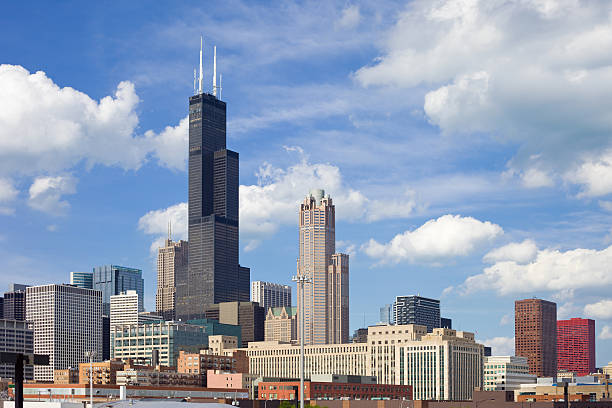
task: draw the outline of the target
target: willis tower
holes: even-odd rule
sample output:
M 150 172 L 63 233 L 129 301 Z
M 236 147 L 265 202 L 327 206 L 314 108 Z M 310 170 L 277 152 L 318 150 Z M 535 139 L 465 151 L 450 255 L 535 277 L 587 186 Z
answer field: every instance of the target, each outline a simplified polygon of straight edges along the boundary
M 239 266 L 239 153 L 226 149 L 226 103 L 221 100 L 220 89 L 216 84 L 216 46 L 215 50 L 212 94 L 202 91 L 202 46 L 201 42 L 200 59 L 199 86 L 195 95 L 189 98 L 189 137 L 188 222 L 188 267 L 176 272 L 176 318 L 183 320 L 205 318 L 207 307 L 216 303 L 238 301 L 249 301 L 250 283 L 250 269 Z

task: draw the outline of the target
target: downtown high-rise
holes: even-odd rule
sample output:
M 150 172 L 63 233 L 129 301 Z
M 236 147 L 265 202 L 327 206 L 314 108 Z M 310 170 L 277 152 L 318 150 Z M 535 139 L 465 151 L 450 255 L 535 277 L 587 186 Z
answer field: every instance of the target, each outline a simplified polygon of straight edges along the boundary
M 306 277 L 311 283 L 304 284 L 304 305 L 301 301 L 301 290 L 298 285 L 298 310 L 304 307 L 304 344 L 316 344 L 347 343 L 349 338 L 349 258 L 347 254 L 335 254 L 335 207 L 330 196 L 325 194 L 323 190 L 316 189 L 311 191 L 300 206 L 299 219 L 299 255 L 297 269 L 298 276 Z M 300 328 L 297 333 L 302 333 Z
M 204 92 L 202 85 L 202 59 L 200 59 L 200 73 L 199 88 L 195 95 L 189 98 L 188 190 L 188 229 L 189 257 L 188 268 L 176 274 L 176 317 L 184 320 L 202 318 L 206 317 L 206 308 L 213 304 L 236 301 L 249 301 L 250 289 L 250 270 L 239 265 L 239 154 L 226 148 L 226 103 L 217 97 L 216 76 L 216 63 L 212 93 Z
M 177 242 L 172 241 L 170 231 L 168 237 L 165 241 L 165 246 L 158 249 L 157 268 L 157 279 L 156 308 L 157 314 L 162 316 L 166 320 L 175 320 L 176 315 L 175 311 L 176 299 L 176 274 L 188 267 L 188 242 L 181 240 Z
M 553 377 L 557 375 L 557 310 L 554 302 L 534 298 L 515 301 L 515 352 L 517 356 L 527 357 L 529 366 L 529 373 L 541 377 Z
M 558 362 L 557 369 L 570 371 L 575 373 L 580 376 L 586 376 L 596 371 L 595 362 L 595 321 L 591 319 L 576 318 L 572 318 L 567 320 L 561 320 L 557 321 L 557 350 Z
M 256 302 L 266 310 L 269 308 L 291 306 L 291 286 L 261 281 L 255 281 L 251 283 L 251 301 Z

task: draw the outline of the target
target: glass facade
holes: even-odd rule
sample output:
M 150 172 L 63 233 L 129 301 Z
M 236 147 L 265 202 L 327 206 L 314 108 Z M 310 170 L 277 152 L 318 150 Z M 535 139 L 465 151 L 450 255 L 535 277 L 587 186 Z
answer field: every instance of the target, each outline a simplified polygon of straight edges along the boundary
M 397 296 L 393 306 L 394 323 L 398 325 L 414 324 L 426 326 L 428 332 L 432 332 L 433 329 L 441 327 L 440 310 L 440 300 L 427 298 L 419 296 Z
M 70 272 L 70 283 L 78 287 L 88 289 L 93 289 L 93 272 Z
M 249 301 L 250 269 L 239 266 L 238 192 L 239 188 L 239 154 L 226 148 L 226 103 L 209 94 L 200 94 L 189 98 L 189 159 L 188 226 L 189 258 L 188 267 L 176 272 L 176 317 L 183 320 L 203 318 L 208 305 L 222 302 L 241 301 Z
M 93 268 L 93 288 L 102 292 L 103 312 L 104 316 L 110 316 L 110 297 L 129 290 L 135 290 L 139 296 L 139 311 L 144 311 L 144 281 L 142 277 L 142 271 L 138 269 L 114 265 L 105 265 Z

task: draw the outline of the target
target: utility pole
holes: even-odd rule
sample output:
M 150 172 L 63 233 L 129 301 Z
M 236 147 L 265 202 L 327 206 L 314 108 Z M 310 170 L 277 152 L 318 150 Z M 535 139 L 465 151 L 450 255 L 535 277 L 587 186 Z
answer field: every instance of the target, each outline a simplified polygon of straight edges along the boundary
M 90 363 L 90 370 L 89 374 L 90 380 L 90 408 L 93 408 L 93 360 L 96 355 L 96 351 L 87 351 L 85 354 L 88 359 L 89 357 Z
M 296 282 L 300 291 L 300 318 L 299 316 L 300 331 L 301 335 L 300 336 L 300 408 L 304 408 L 304 339 L 305 335 L 304 324 L 304 285 L 307 283 L 312 284 L 312 279 L 309 278 L 302 275 L 293 276 L 292 280 Z

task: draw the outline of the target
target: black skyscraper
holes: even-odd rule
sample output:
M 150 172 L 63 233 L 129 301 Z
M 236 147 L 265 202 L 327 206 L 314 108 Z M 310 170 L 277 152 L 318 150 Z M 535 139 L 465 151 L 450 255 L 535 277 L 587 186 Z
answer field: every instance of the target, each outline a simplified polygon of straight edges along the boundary
M 177 288 L 176 311 L 177 318 L 182 320 L 204 318 L 207 305 L 224 302 L 249 300 L 250 269 L 239 266 L 238 192 L 239 186 L 239 157 L 237 152 L 226 149 L 226 104 L 213 95 L 204 92 L 189 98 L 189 168 L 188 223 L 189 256 L 188 267 L 176 271 L 176 284 Z

